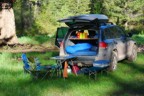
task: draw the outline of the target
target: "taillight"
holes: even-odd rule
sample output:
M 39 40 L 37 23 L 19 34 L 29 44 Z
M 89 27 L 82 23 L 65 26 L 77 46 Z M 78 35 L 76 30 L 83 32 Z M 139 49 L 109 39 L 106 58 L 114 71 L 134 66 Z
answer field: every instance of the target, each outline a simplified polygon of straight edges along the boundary
M 103 48 L 107 48 L 107 44 L 104 42 L 100 42 L 99 45 L 99 47 Z

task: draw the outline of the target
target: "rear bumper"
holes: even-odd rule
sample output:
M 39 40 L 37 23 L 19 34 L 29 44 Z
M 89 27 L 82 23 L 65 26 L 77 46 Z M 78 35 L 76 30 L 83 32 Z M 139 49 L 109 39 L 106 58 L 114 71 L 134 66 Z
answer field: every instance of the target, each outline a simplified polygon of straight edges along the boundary
M 110 60 L 98 60 L 93 62 L 93 66 L 96 67 L 101 68 L 108 67 L 110 63 Z

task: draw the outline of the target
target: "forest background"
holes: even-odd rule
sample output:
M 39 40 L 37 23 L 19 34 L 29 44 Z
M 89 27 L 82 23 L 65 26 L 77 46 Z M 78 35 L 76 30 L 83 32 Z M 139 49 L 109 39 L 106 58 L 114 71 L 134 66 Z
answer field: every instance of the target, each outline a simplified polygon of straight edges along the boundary
M 124 27 L 125 29 L 129 31 L 133 31 L 142 34 L 144 34 L 144 0 L 17 0 L 14 4 L 14 9 L 16 21 L 17 31 L 17 35 L 20 36 L 24 36 L 28 35 L 30 36 L 41 35 L 41 34 L 49 36 L 54 36 L 55 33 L 58 26 L 65 26 L 65 25 L 58 23 L 57 20 L 71 16 L 83 14 L 105 14 L 109 17 L 111 22 L 115 22 L 114 23 Z
M 143 64 L 144 52 L 144 0 L 38 0 L 17 0 L 14 4 L 14 8 L 16 23 L 16 28 L 19 41 L 21 45 L 14 46 L 8 47 L 10 46 L 3 46 L 3 49 L 1 49 L 0 58 L 0 96 L 61 96 L 143 96 L 144 92 L 144 62 Z M 66 81 L 62 78 L 50 78 L 42 80 L 33 80 L 29 74 L 24 74 L 23 69 L 23 63 L 21 59 L 21 52 L 27 52 L 27 57 L 38 57 L 42 64 L 56 64 L 55 60 L 49 60 L 50 57 L 58 56 L 59 52 L 58 51 L 54 51 L 47 50 L 53 43 L 53 47 L 55 38 L 54 37 L 57 27 L 62 26 L 67 26 L 57 22 L 58 19 L 61 19 L 70 16 L 79 15 L 81 14 L 106 14 L 110 19 L 110 21 L 123 27 L 128 31 L 132 31 L 138 33 L 138 35 L 134 35 L 132 38 L 136 41 L 138 45 L 141 45 L 142 52 L 139 52 L 137 60 L 134 62 L 130 62 L 126 60 L 120 61 L 118 65 L 118 69 L 114 72 L 108 73 L 97 74 L 97 80 L 90 79 L 86 76 L 78 76 L 70 75 Z M 39 49 L 46 52 L 40 53 L 37 49 Z M 45 46 L 46 50 L 43 48 Z

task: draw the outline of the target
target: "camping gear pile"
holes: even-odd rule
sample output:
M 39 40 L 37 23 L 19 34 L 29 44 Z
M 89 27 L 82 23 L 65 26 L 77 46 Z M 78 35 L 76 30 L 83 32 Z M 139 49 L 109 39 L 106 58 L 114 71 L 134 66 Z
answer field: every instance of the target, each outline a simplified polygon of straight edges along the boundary
M 51 58 L 57 60 L 57 64 L 55 65 L 41 65 L 41 63 L 40 63 L 38 58 L 28 58 L 24 52 L 21 57 L 23 62 L 24 66 L 23 66 L 25 74 L 26 73 L 28 73 L 35 79 L 41 78 L 40 79 L 55 77 L 60 77 L 67 78 L 68 76 L 68 72 L 71 72 L 75 74 L 76 76 L 80 74 L 86 74 L 90 77 L 89 78 L 93 77 L 92 78 L 96 79 L 96 76 L 97 72 L 102 71 L 106 71 L 109 65 L 108 66 L 109 61 L 107 60 L 103 60 L 95 61 L 92 66 L 85 68 L 79 66 L 73 63 L 73 60 L 77 58 L 74 56 L 64 56 L 66 57 L 59 56 L 53 57 Z M 69 71 L 70 70 L 72 71 Z

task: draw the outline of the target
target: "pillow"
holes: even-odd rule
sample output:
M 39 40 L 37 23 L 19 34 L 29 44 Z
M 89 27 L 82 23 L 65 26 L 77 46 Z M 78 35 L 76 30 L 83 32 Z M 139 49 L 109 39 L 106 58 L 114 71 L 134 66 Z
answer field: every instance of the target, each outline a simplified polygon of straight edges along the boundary
M 72 46 L 67 46 L 66 48 L 66 52 L 71 54 L 76 52 L 79 51 L 84 50 L 88 50 L 93 46 L 91 44 L 87 43 L 78 43 L 80 44 L 76 44 Z

